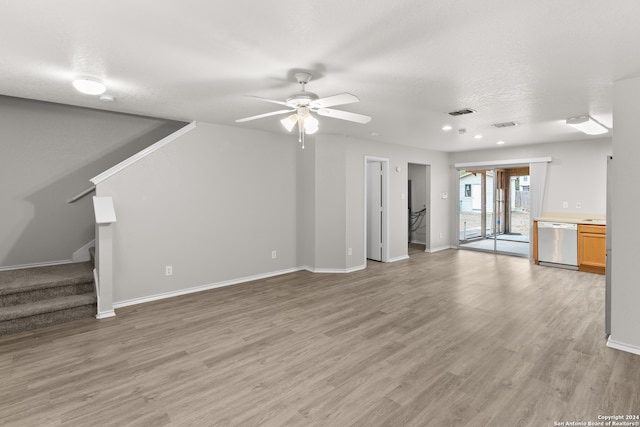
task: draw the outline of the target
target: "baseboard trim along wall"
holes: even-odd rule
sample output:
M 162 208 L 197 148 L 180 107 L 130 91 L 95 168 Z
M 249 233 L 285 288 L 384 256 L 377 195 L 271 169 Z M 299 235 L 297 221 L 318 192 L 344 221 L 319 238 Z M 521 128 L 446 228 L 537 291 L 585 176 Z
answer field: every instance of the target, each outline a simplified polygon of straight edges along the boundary
M 394 262 L 408 259 L 410 258 L 409 255 L 402 255 L 397 257 L 389 258 L 387 262 Z
M 623 343 L 612 339 L 610 335 L 608 339 L 606 345 L 611 348 L 619 350 L 638 355 L 640 355 L 640 347 Z
M 303 267 L 297 267 L 295 268 L 287 269 L 278 271 L 235 279 L 189 288 L 143 297 L 113 303 L 114 309 L 155 301 L 198 292 L 234 285 L 290 273 L 306 269 Z
M 450 249 L 457 249 L 453 246 L 444 246 L 442 247 L 433 248 L 429 249 L 426 249 L 425 252 L 432 253 Z
M 116 315 L 116 314 L 114 310 L 106 310 L 108 311 L 98 312 L 95 318 L 99 320 L 111 317 L 115 317 Z
M 73 263 L 73 260 L 69 259 L 70 260 L 63 260 L 47 262 L 35 263 L 10 266 L 0 267 L 0 271 L 4 271 L 22 269 L 36 267 L 42 267 L 67 264 Z
M 300 268 L 310 272 L 315 273 L 349 273 L 365 269 L 367 265 L 361 265 L 344 269 L 324 268 L 314 268 L 307 266 Z

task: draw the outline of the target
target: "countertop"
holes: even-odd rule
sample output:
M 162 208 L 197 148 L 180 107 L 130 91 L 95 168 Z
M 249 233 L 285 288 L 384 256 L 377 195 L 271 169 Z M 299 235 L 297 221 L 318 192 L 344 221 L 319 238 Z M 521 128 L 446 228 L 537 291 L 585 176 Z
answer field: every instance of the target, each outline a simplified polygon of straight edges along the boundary
M 562 223 L 583 224 L 589 225 L 597 225 L 606 226 L 606 219 L 601 215 L 594 214 L 592 215 L 587 214 L 583 215 L 579 214 L 546 213 L 545 213 L 538 217 L 533 220 L 540 221 Z

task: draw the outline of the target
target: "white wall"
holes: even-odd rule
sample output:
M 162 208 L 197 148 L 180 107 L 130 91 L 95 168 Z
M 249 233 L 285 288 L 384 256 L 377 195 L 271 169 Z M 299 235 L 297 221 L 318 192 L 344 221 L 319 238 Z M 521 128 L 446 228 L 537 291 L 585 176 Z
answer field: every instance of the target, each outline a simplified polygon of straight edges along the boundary
M 549 165 L 542 212 L 583 213 L 587 216 L 591 214 L 606 215 L 606 177 L 607 157 L 612 151 L 612 143 L 610 138 L 595 139 L 524 146 L 511 148 L 507 147 L 499 149 L 451 153 L 452 164 L 457 163 L 547 157 L 551 157 L 552 161 Z M 458 182 L 452 182 L 452 201 L 456 204 Z M 568 208 L 563 208 L 564 201 L 568 202 Z M 576 208 L 576 203 L 581 203 L 581 208 Z
M 158 295 L 176 293 L 192 288 L 290 270 L 297 267 L 296 238 L 297 227 L 296 208 L 297 183 L 296 152 L 299 148 L 291 139 L 268 133 L 202 123 L 198 123 L 197 128 L 98 185 L 99 196 L 113 196 L 118 221 L 113 226 L 114 274 L 114 303 L 120 304 Z M 165 276 L 165 265 L 173 265 L 173 276 Z M 277 250 L 277 258 L 272 260 L 271 251 Z
M 67 200 L 89 187 L 89 179 L 157 141 L 181 127 L 182 123 L 17 98 L 0 96 L 0 204 L 1 208 L 0 237 L 0 267 L 5 267 L 65 261 L 72 259 L 72 253 L 94 239 L 94 219 L 90 196 L 68 205 Z
M 640 206 L 635 175 L 640 159 L 640 145 L 638 141 L 640 126 L 637 116 L 640 97 L 640 78 L 616 82 L 614 86 L 614 119 L 613 158 L 611 176 L 613 183 L 611 218 L 608 230 L 612 233 L 611 319 L 611 340 L 619 344 L 630 346 L 633 352 L 640 354 L 640 281 L 638 275 L 640 228 L 638 224 L 638 214 Z

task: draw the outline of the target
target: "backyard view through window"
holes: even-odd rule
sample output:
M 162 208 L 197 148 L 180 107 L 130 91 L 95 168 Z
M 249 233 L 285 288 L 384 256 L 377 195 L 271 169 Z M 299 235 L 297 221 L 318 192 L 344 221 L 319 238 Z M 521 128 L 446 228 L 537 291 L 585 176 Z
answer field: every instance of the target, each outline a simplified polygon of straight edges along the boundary
M 528 257 L 530 236 L 530 184 L 528 167 L 515 167 L 513 168 L 492 168 L 459 171 L 459 248 L 501 252 Z

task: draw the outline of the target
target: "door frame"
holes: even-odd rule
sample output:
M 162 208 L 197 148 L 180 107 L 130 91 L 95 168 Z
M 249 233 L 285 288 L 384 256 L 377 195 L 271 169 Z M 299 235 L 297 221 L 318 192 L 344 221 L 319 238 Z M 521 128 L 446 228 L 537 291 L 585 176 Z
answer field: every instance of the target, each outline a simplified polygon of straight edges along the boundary
M 382 166 L 382 183 L 381 187 L 382 193 L 382 231 L 381 235 L 382 241 L 382 245 L 381 262 L 388 262 L 389 258 L 389 217 L 388 210 L 389 166 L 389 159 L 381 157 L 365 155 L 363 164 L 364 174 L 363 172 L 364 182 L 364 199 L 363 213 L 364 221 L 363 240 L 362 244 L 363 250 L 363 265 L 367 266 L 367 234 L 368 230 L 367 217 L 368 182 L 368 169 L 367 164 L 373 162 L 380 162 Z
M 431 244 L 431 165 L 426 163 L 420 163 L 409 161 L 407 164 L 407 180 L 410 174 L 411 165 L 421 167 L 424 169 L 424 176 L 420 177 L 424 179 L 425 191 L 424 195 L 425 199 L 425 205 L 426 211 L 424 220 L 425 228 L 425 252 L 430 252 Z M 409 228 L 408 231 L 407 241 L 410 241 L 411 234 Z M 412 199 L 412 195 L 408 195 L 407 198 Z

